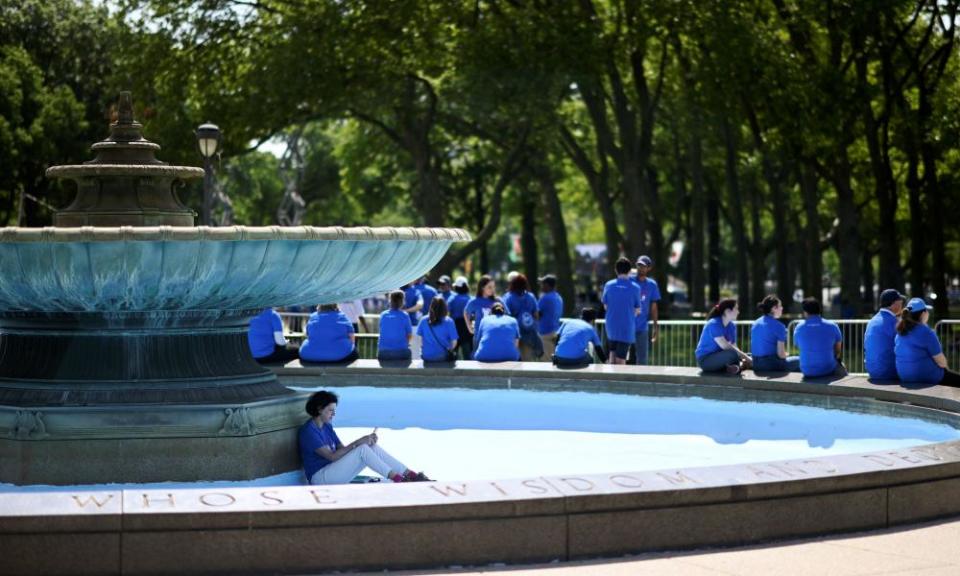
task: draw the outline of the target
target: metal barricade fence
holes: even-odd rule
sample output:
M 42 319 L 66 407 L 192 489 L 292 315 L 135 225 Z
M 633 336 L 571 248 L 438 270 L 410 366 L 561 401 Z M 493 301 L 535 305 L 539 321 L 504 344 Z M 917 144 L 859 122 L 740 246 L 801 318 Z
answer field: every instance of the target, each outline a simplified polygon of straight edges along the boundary
M 650 346 L 648 364 L 654 366 L 696 367 L 695 352 L 705 321 L 695 320 L 661 320 L 659 324 L 659 340 Z M 864 337 L 868 319 L 833 320 L 840 328 L 843 342 L 842 359 L 849 373 L 865 374 L 863 351 Z M 951 370 L 960 370 L 960 320 L 941 320 L 934 327 Z M 376 358 L 380 316 L 373 314 L 364 314 L 366 329 L 370 331 L 357 334 L 357 347 L 360 358 Z M 289 339 L 296 341 L 304 339 L 303 333 L 310 313 L 297 313 L 281 312 L 285 333 Z M 750 334 L 752 321 L 738 321 L 736 326 L 737 332 L 737 345 L 746 352 L 750 352 Z M 787 327 L 787 351 L 790 356 L 798 353 L 794 341 L 794 330 L 801 320 L 792 320 Z M 601 319 L 595 323 L 602 341 L 606 344 L 605 321 Z
M 942 320 L 937 322 L 934 328 L 936 334 L 941 344 L 942 350 L 946 357 L 948 366 L 951 370 L 960 371 L 960 320 Z

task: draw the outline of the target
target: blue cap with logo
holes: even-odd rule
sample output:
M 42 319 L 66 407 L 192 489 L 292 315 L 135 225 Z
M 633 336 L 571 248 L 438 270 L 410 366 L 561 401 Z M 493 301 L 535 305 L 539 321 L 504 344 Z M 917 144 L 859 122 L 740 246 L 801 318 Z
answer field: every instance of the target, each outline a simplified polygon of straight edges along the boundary
M 913 298 L 906 304 L 905 309 L 912 313 L 921 312 L 929 309 L 929 307 L 922 298 Z

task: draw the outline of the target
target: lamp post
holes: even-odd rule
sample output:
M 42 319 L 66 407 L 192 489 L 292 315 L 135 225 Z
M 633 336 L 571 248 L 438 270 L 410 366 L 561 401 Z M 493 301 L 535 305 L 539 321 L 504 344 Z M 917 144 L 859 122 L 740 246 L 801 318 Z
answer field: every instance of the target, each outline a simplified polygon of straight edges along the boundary
M 213 157 L 219 152 L 222 134 L 215 124 L 208 122 L 197 127 L 196 134 L 199 150 L 204 159 L 204 169 L 205 175 L 204 180 L 201 219 L 201 225 L 209 226 L 211 222 L 213 179 L 214 178 L 212 164 Z

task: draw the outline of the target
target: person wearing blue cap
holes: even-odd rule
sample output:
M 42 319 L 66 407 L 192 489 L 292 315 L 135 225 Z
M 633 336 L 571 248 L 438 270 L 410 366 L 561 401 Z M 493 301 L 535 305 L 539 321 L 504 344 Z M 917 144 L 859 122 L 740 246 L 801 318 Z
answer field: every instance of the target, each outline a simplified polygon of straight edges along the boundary
M 649 348 L 658 339 L 658 303 L 661 299 L 659 288 L 655 279 L 648 277 L 653 267 L 653 259 L 646 255 L 641 255 L 636 262 L 637 276 L 631 276 L 631 281 L 640 288 L 640 312 L 635 321 L 635 344 L 632 349 L 633 365 L 646 365 L 648 362 Z M 652 320 L 652 330 L 649 328 Z
M 947 369 L 947 362 L 940 343 L 934 331 L 927 325 L 930 307 L 920 298 L 913 298 L 904 307 L 897 325 L 894 349 L 896 370 L 902 382 L 937 384 L 948 386 L 960 387 L 960 373 Z
M 842 334 L 837 324 L 822 318 L 822 304 L 815 298 L 807 298 L 801 303 L 805 319 L 799 323 L 794 332 L 794 338 L 800 353 L 800 369 L 805 377 L 819 377 L 833 375 L 842 376 L 846 375 L 846 370 L 840 361 L 842 349 Z
M 864 341 L 864 349 L 865 367 L 871 379 L 876 380 L 898 380 L 895 362 L 894 343 L 896 332 L 897 319 L 903 308 L 905 297 L 895 289 L 886 289 L 880 295 L 880 309 L 867 325 Z

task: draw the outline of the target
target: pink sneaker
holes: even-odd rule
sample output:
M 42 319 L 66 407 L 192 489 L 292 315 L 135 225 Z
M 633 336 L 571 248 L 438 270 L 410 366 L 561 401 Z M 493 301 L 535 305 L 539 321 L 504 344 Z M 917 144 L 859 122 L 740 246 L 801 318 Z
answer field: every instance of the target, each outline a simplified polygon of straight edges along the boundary
M 408 480 L 404 478 L 405 477 L 395 473 L 389 476 L 390 480 L 395 483 L 399 483 L 408 481 Z

